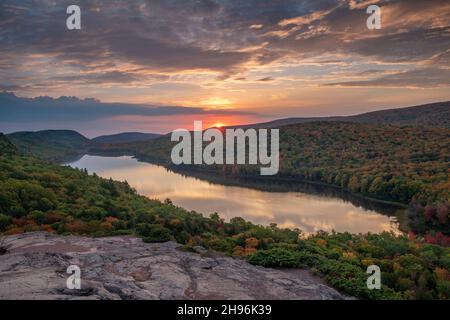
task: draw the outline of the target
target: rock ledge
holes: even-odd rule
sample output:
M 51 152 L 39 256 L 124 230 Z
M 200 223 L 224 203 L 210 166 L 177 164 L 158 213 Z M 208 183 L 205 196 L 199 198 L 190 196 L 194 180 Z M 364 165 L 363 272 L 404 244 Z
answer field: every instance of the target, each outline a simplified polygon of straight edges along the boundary
M 305 270 L 280 270 L 253 266 L 242 260 L 205 252 L 201 254 L 183 251 L 177 243 L 171 242 L 150 244 L 144 243 L 139 238 L 124 236 L 105 238 L 95 238 L 53 235 L 42 232 L 36 232 L 7 237 L 5 242 L 9 247 L 9 253 L 0 256 L 0 299 L 346 299 L 340 293 L 326 285 L 322 281 Z M 66 272 L 68 265 L 78 265 L 81 269 L 81 290 L 68 290 L 65 282 L 69 276 Z

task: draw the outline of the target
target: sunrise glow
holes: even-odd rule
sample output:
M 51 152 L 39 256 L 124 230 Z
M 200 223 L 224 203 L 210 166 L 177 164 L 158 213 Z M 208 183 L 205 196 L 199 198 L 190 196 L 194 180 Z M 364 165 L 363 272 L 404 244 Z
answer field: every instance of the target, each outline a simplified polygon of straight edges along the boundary
M 219 122 L 217 124 L 216 122 L 213 126 L 213 127 L 220 128 L 224 127 L 225 125 L 223 123 Z

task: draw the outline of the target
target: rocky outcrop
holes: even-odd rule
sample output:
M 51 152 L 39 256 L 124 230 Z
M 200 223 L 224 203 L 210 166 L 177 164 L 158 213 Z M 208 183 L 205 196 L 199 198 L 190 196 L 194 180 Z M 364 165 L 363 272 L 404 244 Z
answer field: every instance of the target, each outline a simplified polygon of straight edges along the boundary
M 227 257 L 198 248 L 199 253 L 184 251 L 180 245 L 172 242 L 148 244 L 135 237 L 90 238 L 70 236 L 65 237 L 39 232 L 6 237 L 5 241 L 9 251 L 0 257 L 0 299 L 341 299 L 346 298 L 305 270 L 278 270 L 250 265 L 243 260 Z M 67 289 L 66 282 L 69 276 L 67 269 L 69 265 L 78 265 L 81 270 L 81 289 Z

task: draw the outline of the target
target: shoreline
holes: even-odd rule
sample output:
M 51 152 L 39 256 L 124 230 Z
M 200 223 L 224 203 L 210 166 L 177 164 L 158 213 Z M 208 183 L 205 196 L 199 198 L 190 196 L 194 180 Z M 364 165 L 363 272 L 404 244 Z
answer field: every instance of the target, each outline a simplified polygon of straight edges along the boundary
M 388 217 L 395 217 L 399 232 L 406 234 L 409 231 L 408 220 L 406 213 L 407 205 L 390 201 L 382 200 L 368 197 L 360 194 L 356 194 L 337 186 L 317 181 L 304 180 L 288 177 L 268 177 L 242 176 L 234 177 L 230 175 L 223 174 L 214 170 L 206 170 L 194 167 L 179 166 L 169 165 L 163 161 L 159 161 L 142 156 L 136 155 L 131 152 L 88 152 L 83 155 L 111 157 L 117 157 L 126 156 L 134 159 L 139 162 L 146 163 L 159 166 L 174 173 L 205 181 L 214 185 L 236 186 L 266 192 L 298 192 L 308 194 L 320 195 L 337 198 L 369 211 L 375 211 Z

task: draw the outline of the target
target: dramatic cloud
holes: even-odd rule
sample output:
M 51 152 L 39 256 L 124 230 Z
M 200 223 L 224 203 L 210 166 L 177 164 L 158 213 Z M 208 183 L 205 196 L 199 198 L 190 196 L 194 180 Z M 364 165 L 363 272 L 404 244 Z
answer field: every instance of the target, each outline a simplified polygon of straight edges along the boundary
M 74 97 L 62 97 L 55 99 L 45 96 L 34 98 L 20 98 L 11 93 L 5 92 L 0 92 L 0 118 L 2 122 L 22 122 L 57 121 L 87 121 L 122 116 L 142 116 L 146 117 L 153 116 L 192 115 L 197 115 L 214 114 L 218 115 L 237 114 L 250 114 L 245 112 L 221 110 L 210 110 L 202 108 L 169 106 L 154 106 L 118 103 L 103 103 L 94 99 L 81 99 Z
M 408 102 L 401 98 L 407 88 L 425 88 L 420 100 L 428 100 L 445 97 L 444 88 L 449 86 L 450 50 L 450 2 L 446 0 L 378 0 L 363 1 L 353 0 L 288 0 L 278 1 L 244 0 L 86 0 L 80 2 L 82 13 L 82 30 L 70 31 L 65 27 L 66 9 L 73 1 L 33 0 L 3 0 L 0 4 L 0 90 L 13 91 L 20 95 L 31 97 L 47 94 L 54 97 L 64 95 L 100 98 L 104 101 L 121 101 L 148 104 L 154 103 L 198 107 L 202 102 L 214 97 L 236 107 L 277 106 L 289 108 L 305 104 L 310 107 L 328 103 L 326 98 L 337 93 L 336 88 L 349 87 L 373 88 L 371 92 L 355 93 L 361 101 L 369 103 L 375 100 L 362 98 L 382 94 L 378 88 L 394 88 L 399 91 L 382 104 Z M 366 26 L 367 15 L 366 10 L 369 4 L 378 4 L 382 10 L 382 30 L 368 30 Z M 336 105 L 347 105 L 356 98 L 348 96 L 332 100 Z
M 421 69 L 391 74 L 370 80 L 342 82 L 328 85 L 332 86 L 366 87 L 404 87 L 427 88 L 432 88 L 442 86 L 450 87 L 450 69 L 425 68 L 427 69 Z

